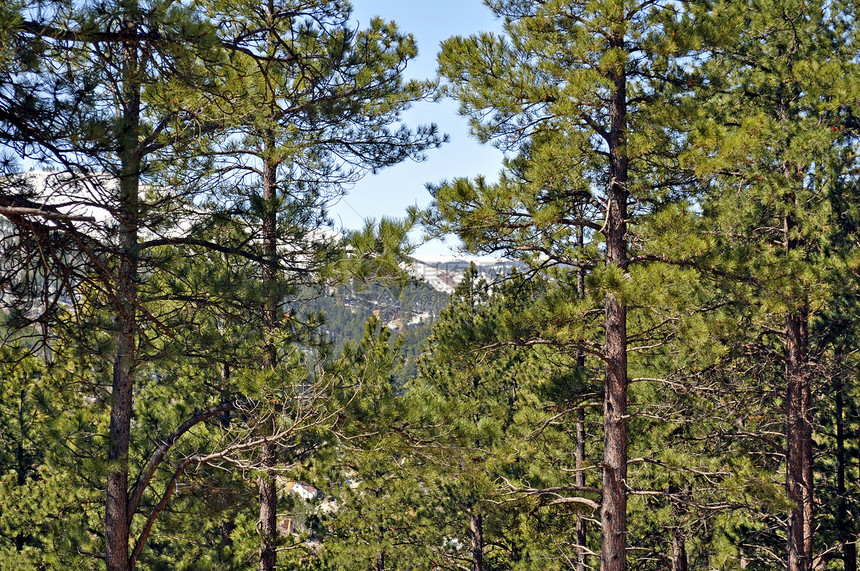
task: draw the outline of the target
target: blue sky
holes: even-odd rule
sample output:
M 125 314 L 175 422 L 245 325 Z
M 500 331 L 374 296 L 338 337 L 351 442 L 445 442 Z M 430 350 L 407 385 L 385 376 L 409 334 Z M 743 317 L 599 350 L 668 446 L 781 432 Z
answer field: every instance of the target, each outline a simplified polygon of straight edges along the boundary
M 473 177 L 481 173 L 491 180 L 496 178 L 503 155 L 491 145 L 481 145 L 469 135 L 466 120 L 457 114 L 457 104 L 452 101 L 418 103 L 403 116 L 408 125 L 436 123 L 441 131 L 450 135 L 450 142 L 439 149 L 429 151 L 425 162 L 406 162 L 366 177 L 354 186 L 346 197 L 330 210 L 337 227 L 359 228 L 365 219 L 385 216 L 402 217 L 409 205 L 426 206 L 431 200 L 424 184 L 462 176 Z M 353 0 L 353 19 L 364 28 L 372 16 L 380 16 L 387 20 L 394 20 L 402 31 L 414 34 L 420 54 L 407 68 L 409 78 L 430 78 L 435 75 L 437 50 L 442 41 L 454 35 L 470 35 L 480 31 L 498 31 L 502 25 L 480 0 Z M 453 242 L 445 244 L 432 243 L 422 246 L 418 252 L 422 254 L 445 254 Z

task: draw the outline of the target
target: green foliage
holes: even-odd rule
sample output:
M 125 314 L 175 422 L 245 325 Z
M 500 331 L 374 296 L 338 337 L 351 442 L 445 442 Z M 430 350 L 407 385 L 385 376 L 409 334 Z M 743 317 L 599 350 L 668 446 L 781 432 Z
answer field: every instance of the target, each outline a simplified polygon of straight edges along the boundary
M 829 313 L 843 295 L 853 296 L 853 278 L 845 279 L 854 263 L 854 246 L 845 246 L 856 239 L 852 210 L 843 201 L 851 192 L 856 164 L 856 133 L 849 127 L 857 104 L 847 85 L 856 81 L 858 70 L 854 55 L 856 36 L 848 22 L 856 18 L 854 5 L 811 2 L 768 2 L 751 12 L 739 4 L 728 1 L 707 7 L 693 5 L 693 14 L 704 22 L 719 17 L 721 30 L 712 25 L 701 28 L 714 54 L 698 70 L 702 83 L 694 90 L 698 108 L 687 159 L 694 165 L 709 191 L 702 203 L 703 230 L 712 237 L 700 258 L 716 270 L 723 298 L 731 300 L 724 310 L 725 323 L 737 326 L 712 330 L 726 349 L 714 372 L 728 383 L 740 371 L 747 370 L 746 402 L 767 408 L 754 430 L 744 425 L 749 434 L 784 434 L 768 444 L 795 450 L 802 445 L 788 433 L 797 406 L 786 390 L 792 363 L 801 362 L 807 376 L 803 390 L 815 410 L 831 391 L 829 339 L 813 325 Z M 753 523 L 738 521 L 733 541 L 759 546 L 754 561 L 757 568 L 772 568 L 783 556 L 786 542 L 775 516 L 796 508 L 784 502 L 755 503 L 745 512 Z M 789 356 L 790 337 L 785 320 L 799 314 L 811 333 L 796 357 Z M 756 468 L 772 472 L 775 485 L 786 481 L 784 459 L 772 453 L 757 458 Z M 821 527 L 816 534 L 815 552 L 828 550 L 824 538 L 837 535 Z M 826 438 L 826 429 L 810 416 L 814 441 Z M 818 494 L 820 482 L 816 481 L 813 493 Z M 749 420 L 751 412 L 738 417 Z
M 568 361 L 548 362 L 544 351 L 501 347 L 477 360 L 476 351 L 488 344 L 504 342 L 512 325 L 537 294 L 533 285 L 519 277 L 492 293 L 472 268 L 466 274 L 447 309 L 443 311 L 419 363 L 419 377 L 398 391 L 390 376 L 377 390 L 365 393 L 373 401 L 372 415 L 361 413 L 350 416 L 367 419 L 361 437 L 341 449 L 332 477 L 338 509 L 327 528 L 322 557 L 334 568 L 455 568 L 461 561 L 474 562 L 472 526 L 479 525 L 485 539 L 479 544 L 485 566 L 495 569 L 530 569 L 570 549 L 563 540 L 546 543 L 544 534 L 569 532 L 571 517 L 548 505 L 551 501 L 522 490 L 557 485 L 561 469 L 568 463 L 558 459 L 558 450 L 571 449 L 570 438 L 551 421 L 559 416 L 538 395 L 563 374 Z M 357 371 L 368 369 L 358 360 Z M 391 352 L 387 342 L 379 347 Z
M 327 204 L 360 176 L 423 154 L 443 141 L 433 126 L 408 129 L 399 120 L 410 104 L 435 94 L 433 82 L 405 82 L 402 69 L 417 54 L 413 38 L 381 18 L 355 30 L 348 1 L 286 0 L 268 3 L 209 0 L 202 2 L 7 3 L 0 7 L 0 142 L 0 203 L 4 215 L 0 384 L 0 569 L 97 568 L 105 545 L 103 490 L 120 463 L 106 460 L 115 395 L 118 329 L 131 325 L 133 396 L 128 458 L 131 538 L 142 546 L 135 566 L 145 569 L 246 569 L 259 565 L 258 478 L 272 477 L 278 488 L 280 566 L 299 569 L 464 569 L 560 570 L 600 542 L 597 526 L 603 464 L 604 305 L 607 298 L 626 307 L 628 563 L 642 569 L 672 566 L 671 543 L 683 543 L 689 568 L 773 570 L 785 559 L 785 516 L 798 506 L 786 493 L 786 316 L 802 314 L 809 329 L 803 362 L 812 392 L 816 549 L 824 569 L 843 569 L 857 534 L 857 359 L 858 241 L 856 8 L 853 3 L 791 0 L 761 2 L 487 1 L 505 31 L 449 39 L 438 56 L 444 93 L 457 99 L 476 137 L 508 152 L 498 180 L 458 179 L 431 186 L 434 202 L 422 219 L 434 233 L 456 232 L 468 251 L 502 253 L 525 262 L 527 270 L 490 286 L 471 268 L 451 299 L 409 282 L 407 236 L 418 214 L 372 222 L 338 241 L 328 229 Z M 46 201 L 28 177 L 11 177 L 18 157 L 51 167 L 44 192 L 73 210 Z M 611 208 L 625 208 L 622 257 L 609 260 Z M 293 493 L 294 482 L 311 482 L 321 493 L 308 501 Z M 265 464 L 261 445 L 277 447 L 279 465 Z M 415 325 L 412 318 L 425 313 L 439 321 Z

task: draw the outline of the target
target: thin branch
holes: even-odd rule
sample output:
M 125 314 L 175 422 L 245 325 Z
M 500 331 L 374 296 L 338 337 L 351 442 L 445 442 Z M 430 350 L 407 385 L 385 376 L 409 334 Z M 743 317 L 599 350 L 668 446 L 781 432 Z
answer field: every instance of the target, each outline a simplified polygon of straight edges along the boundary
M 48 219 L 85 222 L 95 222 L 95 218 L 90 216 L 67 215 L 57 212 L 53 212 L 35 208 L 4 206 L 0 206 L 0 215 L 11 216 L 37 216 Z
M 129 498 L 127 511 L 129 523 L 133 517 L 142 496 L 150 480 L 168 452 L 178 439 L 194 426 L 219 414 L 252 405 L 250 401 L 233 400 L 228 402 L 224 402 L 197 413 L 183 423 L 172 433 L 163 440 L 157 449 L 153 452 L 138 479 Z

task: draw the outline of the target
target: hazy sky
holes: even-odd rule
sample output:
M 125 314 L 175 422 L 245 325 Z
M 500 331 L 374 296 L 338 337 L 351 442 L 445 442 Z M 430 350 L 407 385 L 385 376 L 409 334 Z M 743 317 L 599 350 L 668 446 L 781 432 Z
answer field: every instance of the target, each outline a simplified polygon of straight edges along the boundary
M 457 104 L 451 100 L 437 103 L 419 103 L 404 116 L 408 125 L 436 123 L 442 132 L 450 135 L 450 142 L 441 148 L 428 152 L 427 160 L 421 163 L 409 162 L 385 169 L 376 175 L 369 175 L 361 181 L 330 212 L 337 226 L 356 228 L 362 225 L 364 219 L 386 216 L 402 217 L 409 205 L 425 206 L 431 201 L 424 184 L 462 176 L 472 177 L 481 173 L 494 180 L 500 167 L 501 153 L 490 145 L 481 145 L 469 135 L 466 120 L 457 114 Z M 400 30 L 413 34 L 418 45 L 419 55 L 407 68 L 408 77 L 429 78 L 435 75 L 437 54 L 440 42 L 453 35 L 468 35 L 481 31 L 497 31 L 501 25 L 480 0 L 353 0 L 353 19 L 365 27 L 370 18 L 377 15 L 396 22 Z M 433 243 L 422 246 L 418 253 L 434 254 L 447 252 L 447 246 Z

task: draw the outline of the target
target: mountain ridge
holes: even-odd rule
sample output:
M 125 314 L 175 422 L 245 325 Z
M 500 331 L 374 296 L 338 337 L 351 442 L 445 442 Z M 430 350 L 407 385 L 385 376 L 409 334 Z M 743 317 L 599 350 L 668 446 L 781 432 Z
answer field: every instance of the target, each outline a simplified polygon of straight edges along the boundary
M 510 274 L 513 269 L 521 270 L 527 267 L 522 262 L 508 259 L 489 256 L 426 255 L 416 255 L 411 257 L 412 265 L 406 269 L 414 278 L 425 282 L 435 290 L 448 294 L 452 294 L 462 280 L 466 270 L 474 264 L 480 276 L 491 282 L 497 281 Z

